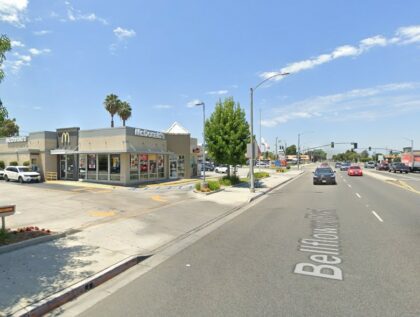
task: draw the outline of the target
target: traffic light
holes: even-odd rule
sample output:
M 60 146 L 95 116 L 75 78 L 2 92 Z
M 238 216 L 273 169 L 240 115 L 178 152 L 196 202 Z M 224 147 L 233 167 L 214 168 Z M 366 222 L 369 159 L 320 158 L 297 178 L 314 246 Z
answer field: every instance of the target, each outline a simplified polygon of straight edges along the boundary
M 352 148 L 357 149 L 358 144 L 357 143 L 353 143 L 353 145 L 354 147 Z
M 331 142 L 331 148 L 334 148 L 334 142 Z
M 372 150 L 371 146 L 369 146 L 368 149 L 370 152 Z

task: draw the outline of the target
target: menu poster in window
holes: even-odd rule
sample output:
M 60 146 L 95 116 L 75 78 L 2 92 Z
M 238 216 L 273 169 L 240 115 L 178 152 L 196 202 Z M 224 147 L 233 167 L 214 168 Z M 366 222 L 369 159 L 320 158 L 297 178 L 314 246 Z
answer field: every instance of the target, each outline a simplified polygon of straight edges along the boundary
M 148 161 L 148 154 L 141 154 L 139 155 L 140 161 Z
M 94 155 L 88 155 L 88 169 L 91 170 L 96 170 L 96 156 Z
M 138 164 L 138 156 L 136 155 L 131 154 L 130 159 L 130 165 L 132 168 L 136 168 Z

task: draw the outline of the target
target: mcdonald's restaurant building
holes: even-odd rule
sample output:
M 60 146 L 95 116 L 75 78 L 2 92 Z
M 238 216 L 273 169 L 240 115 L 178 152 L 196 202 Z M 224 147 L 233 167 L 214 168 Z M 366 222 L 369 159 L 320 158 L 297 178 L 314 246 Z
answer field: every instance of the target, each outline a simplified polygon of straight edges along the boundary
M 197 175 L 197 140 L 191 137 L 189 132 L 176 122 L 165 132 L 161 132 L 138 128 L 126 127 L 109 128 L 90 130 L 81 130 L 77 128 L 68 128 L 58 129 L 54 132 L 48 131 L 30 133 L 29 136 L 23 136 L 4 138 L 0 138 L 0 161 L 4 162 L 6 166 L 14 162 L 20 165 L 29 165 L 40 172 L 44 179 L 53 178 L 64 180 L 83 181 L 105 183 L 120 185 L 132 185 L 143 183 L 193 177 Z

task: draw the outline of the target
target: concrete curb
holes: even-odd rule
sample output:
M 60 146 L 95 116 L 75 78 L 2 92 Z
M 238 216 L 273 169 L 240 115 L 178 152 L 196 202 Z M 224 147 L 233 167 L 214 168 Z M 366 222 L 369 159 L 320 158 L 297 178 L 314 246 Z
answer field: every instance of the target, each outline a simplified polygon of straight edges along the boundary
M 1 254 L 14 251 L 19 249 L 38 244 L 47 242 L 64 237 L 64 236 L 78 232 L 80 230 L 76 230 L 72 229 L 61 233 L 52 234 L 22 241 L 17 243 L 12 244 L 3 246 L 0 247 L 0 254 Z
M 200 195 L 204 195 L 206 196 L 214 194 L 225 190 L 225 188 L 222 188 L 215 191 L 209 192 L 201 192 L 194 190 L 196 189 L 192 190 L 195 191 L 193 192 Z
M 133 256 L 119 262 L 92 276 L 77 283 L 34 304 L 26 307 L 14 313 L 13 316 L 20 317 L 33 317 L 42 316 L 56 308 L 68 302 L 98 286 L 119 274 L 150 257 L 150 255 L 140 256 Z
M 272 187 L 262 191 L 257 194 L 249 199 L 248 202 L 249 203 L 272 191 L 280 186 L 285 184 L 290 181 L 304 174 L 304 171 L 302 171 L 302 172 L 298 174 L 294 177 L 292 177 Z

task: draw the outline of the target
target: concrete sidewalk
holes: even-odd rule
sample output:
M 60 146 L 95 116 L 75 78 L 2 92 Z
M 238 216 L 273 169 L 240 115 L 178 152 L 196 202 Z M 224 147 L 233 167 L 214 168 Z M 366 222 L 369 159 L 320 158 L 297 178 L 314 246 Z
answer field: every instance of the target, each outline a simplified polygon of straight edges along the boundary
M 226 215 L 231 211 L 245 205 L 252 199 L 288 181 L 302 173 L 298 171 L 291 171 L 283 174 L 273 174 L 268 178 L 261 181 L 262 188 L 257 188 L 255 193 L 250 193 L 248 188 L 234 187 L 227 188 L 223 191 L 210 195 L 194 194 L 194 198 L 156 209 L 144 214 L 118 217 L 114 221 L 91 223 L 81 231 L 56 240 L 6 253 L 0 254 L 0 279 L 2 287 L 2 296 L 0 296 L 0 315 L 12 315 L 28 306 L 48 297 L 88 278 L 123 260 L 136 255 L 155 255 L 157 249 L 161 250 L 172 241 L 180 237 L 188 236 L 196 227 L 203 227 L 217 218 Z

